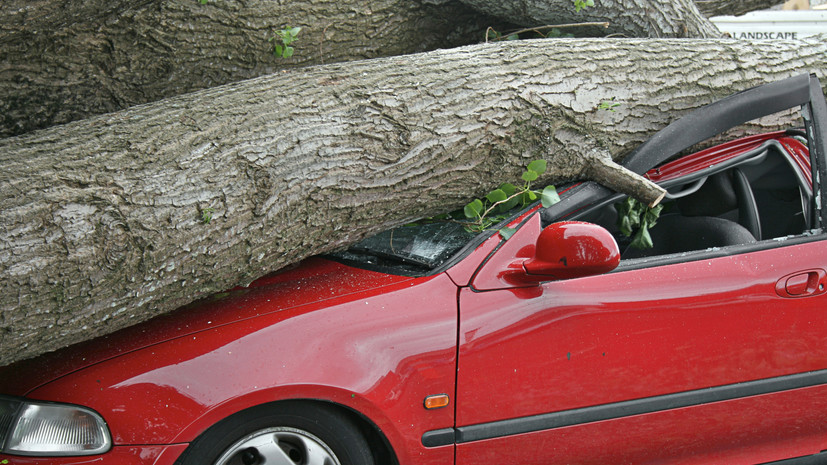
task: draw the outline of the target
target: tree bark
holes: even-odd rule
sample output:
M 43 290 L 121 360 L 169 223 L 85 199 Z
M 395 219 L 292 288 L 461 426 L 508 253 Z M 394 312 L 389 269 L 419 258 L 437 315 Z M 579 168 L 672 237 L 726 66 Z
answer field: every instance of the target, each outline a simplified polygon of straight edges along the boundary
M 371 233 L 418 218 L 453 209 L 504 181 L 517 178 L 529 161 L 544 157 L 549 160 L 548 182 L 585 177 L 590 167 L 580 153 L 597 148 L 617 160 L 667 123 L 687 111 L 744 88 L 805 71 L 825 69 L 827 46 L 823 42 L 748 43 L 732 41 L 637 40 L 577 40 L 503 42 L 405 56 L 311 67 L 217 87 L 0 141 L 0 315 L 0 365 L 26 358 L 142 321 L 208 294 L 238 285 L 308 256 L 340 248 Z M 588 135 L 594 143 L 570 144 L 572 130 Z M 600 103 L 609 100 L 621 104 L 612 111 L 600 110 Z M 780 121 L 764 118 L 761 123 L 775 126 Z
M 753 11 L 765 9 L 781 4 L 784 1 L 774 0 L 750 0 L 732 1 L 710 0 L 695 0 L 699 10 L 707 17 L 723 15 L 741 15 Z
M 4 0 L 0 5 L 0 138 L 201 89 L 306 65 L 407 54 L 483 41 L 487 26 L 496 26 L 498 22 L 452 0 L 438 7 L 409 0 L 312 0 L 290 1 L 256 0 L 208 0 L 205 5 L 196 0 Z M 287 27 L 303 27 L 294 45 L 295 54 L 287 59 L 274 56 L 274 31 Z
M 647 0 L 600 0 L 595 2 L 595 6 L 576 11 L 571 0 L 528 0 L 514 1 L 488 0 L 460 0 L 479 11 L 528 27 L 556 24 L 592 22 L 609 22 L 608 29 L 589 29 L 588 34 L 600 36 L 610 34 L 617 34 L 626 37 L 644 37 L 667 38 L 685 37 L 704 38 L 721 37 L 720 31 L 701 14 L 692 0 L 676 0 L 667 2 Z

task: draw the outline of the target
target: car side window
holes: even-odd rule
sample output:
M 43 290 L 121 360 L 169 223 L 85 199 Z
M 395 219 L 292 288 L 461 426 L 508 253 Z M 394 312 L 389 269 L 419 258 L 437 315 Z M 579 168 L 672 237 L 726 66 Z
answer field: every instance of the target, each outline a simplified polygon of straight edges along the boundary
M 686 183 L 679 179 L 672 182 L 659 219 L 649 231 L 653 244 L 652 248 L 639 249 L 632 246 L 631 239 L 624 236 L 618 228 L 618 211 L 615 202 L 583 213 L 577 219 L 598 224 L 606 228 L 614 234 L 620 247 L 622 259 L 633 259 L 725 247 L 801 234 L 809 229 L 808 218 L 812 195 L 809 180 L 804 173 L 805 166 L 800 165 L 798 158 L 780 143 L 769 143 L 755 154 L 729 166 L 714 167 L 686 177 Z

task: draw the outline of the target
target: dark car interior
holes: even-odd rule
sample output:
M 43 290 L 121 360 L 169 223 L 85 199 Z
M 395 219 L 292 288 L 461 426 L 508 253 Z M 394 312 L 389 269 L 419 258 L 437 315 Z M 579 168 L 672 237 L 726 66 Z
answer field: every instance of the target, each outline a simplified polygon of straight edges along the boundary
M 670 185 L 662 214 L 650 232 L 654 246 L 646 250 L 630 247 L 631 240 L 620 233 L 617 223 L 617 203 L 610 203 L 597 208 L 587 209 L 573 219 L 596 223 L 606 228 L 614 234 L 621 248 L 623 259 L 648 257 L 736 245 L 799 234 L 809 229 L 807 210 L 812 195 L 809 185 L 798 172 L 792 160 L 781 145 L 773 141 L 753 153 L 738 157 L 738 161 L 721 167 L 713 167 L 682 179 L 680 184 Z

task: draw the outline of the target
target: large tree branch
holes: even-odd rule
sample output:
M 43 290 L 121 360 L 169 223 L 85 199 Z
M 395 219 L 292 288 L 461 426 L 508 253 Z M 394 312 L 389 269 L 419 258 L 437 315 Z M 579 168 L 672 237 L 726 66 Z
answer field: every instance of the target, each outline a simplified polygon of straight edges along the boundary
M 459 206 L 505 180 L 516 178 L 530 160 L 547 157 L 551 182 L 588 175 L 589 160 L 580 151 L 598 147 L 617 160 L 681 113 L 738 90 L 803 71 L 825 69 L 826 45 L 819 41 L 795 43 L 744 43 L 732 41 L 544 40 L 482 45 L 392 58 L 336 64 L 291 71 L 206 90 L 0 141 L 0 277 L 0 364 L 25 358 L 147 319 L 205 295 L 241 284 L 306 256 L 336 249 L 378 230 Z M 564 143 L 572 127 L 596 141 L 582 145 Z M 613 112 L 599 110 L 601 101 L 621 103 Z
M 310 65 L 412 53 L 479 42 L 487 26 L 496 26 L 495 21 L 453 0 L 438 6 L 407 0 L 304 0 L 287 2 L 267 0 L 209 0 L 205 5 L 196 0 L 76 0 L 4 0 L 0 7 L 0 137 L 14 135 L 184 93 L 288 69 Z M 287 27 L 302 27 L 291 59 L 276 58 L 273 51 L 275 31 Z
M 615 34 L 627 37 L 654 37 L 658 38 L 679 37 L 711 38 L 721 36 L 720 31 L 701 14 L 692 0 L 675 0 L 667 2 L 647 0 L 602 0 L 595 2 L 595 6 L 576 11 L 571 0 L 532 0 L 512 1 L 490 0 L 460 0 L 481 12 L 527 27 L 534 27 L 549 24 L 595 22 L 609 22 L 608 28 L 598 28 L 590 30 L 594 35 Z
M 732 1 L 710 0 L 695 0 L 699 10 L 707 17 L 723 15 L 741 15 L 749 12 L 768 8 L 783 3 L 783 1 L 775 0 L 748 0 Z

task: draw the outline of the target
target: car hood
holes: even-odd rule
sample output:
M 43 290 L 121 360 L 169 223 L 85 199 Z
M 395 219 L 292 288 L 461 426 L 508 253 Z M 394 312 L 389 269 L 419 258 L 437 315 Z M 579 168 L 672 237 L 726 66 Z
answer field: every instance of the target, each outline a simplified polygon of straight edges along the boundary
M 263 277 L 246 287 L 239 287 L 191 304 L 173 312 L 99 338 L 84 342 L 47 354 L 0 368 L 0 393 L 22 396 L 51 381 L 94 364 L 137 350 L 202 331 L 294 307 L 313 304 L 414 279 L 350 267 L 334 261 L 315 257 L 282 271 Z

